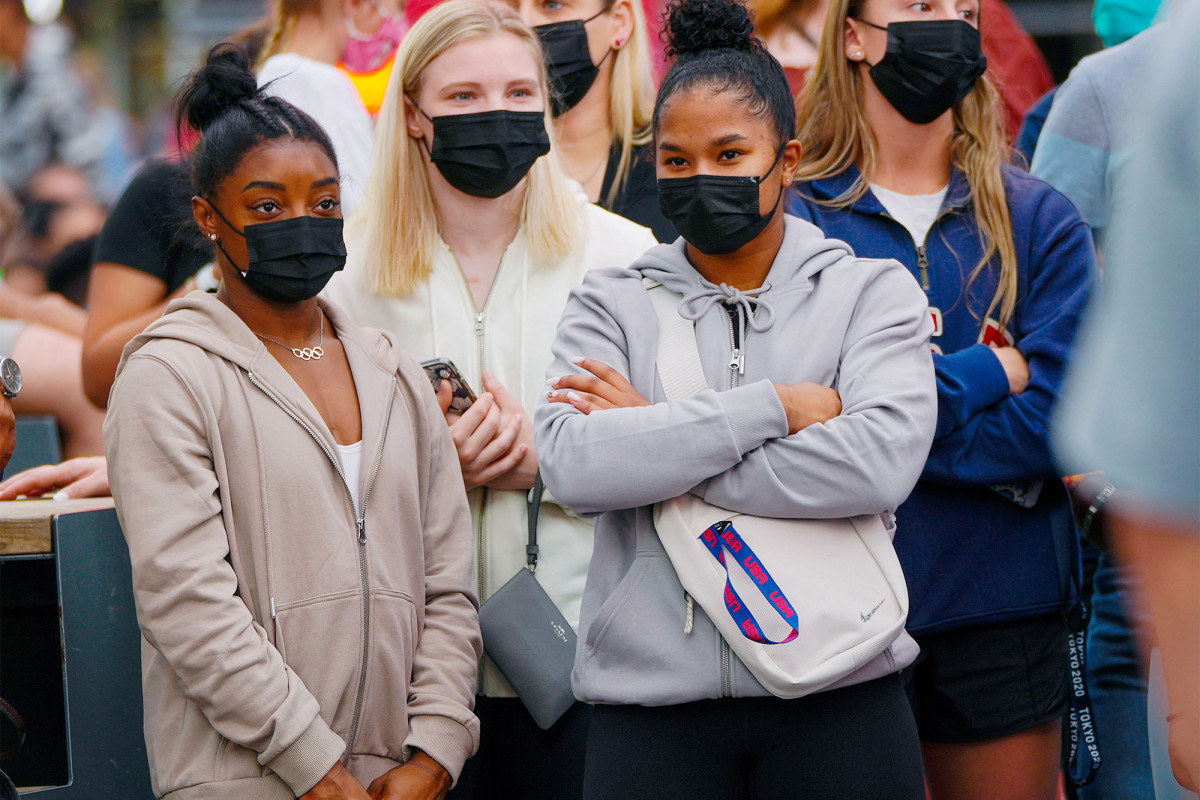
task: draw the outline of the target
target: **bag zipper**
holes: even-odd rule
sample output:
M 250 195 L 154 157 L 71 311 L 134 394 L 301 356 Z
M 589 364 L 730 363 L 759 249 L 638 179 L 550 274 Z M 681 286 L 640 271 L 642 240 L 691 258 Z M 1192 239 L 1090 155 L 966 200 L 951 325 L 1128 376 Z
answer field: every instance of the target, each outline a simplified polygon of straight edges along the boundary
M 365 682 L 370 640 L 369 580 L 365 552 L 367 539 L 365 524 L 366 507 L 380 468 L 390 424 L 391 410 L 394 400 L 397 384 L 394 375 L 385 411 L 385 415 L 377 457 L 362 499 L 361 511 L 355 507 L 353 496 L 339 462 L 312 428 L 307 423 L 285 406 L 279 398 L 261 382 L 253 372 L 247 372 L 250 382 L 266 395 L 288 416 L 303 428 L 318 445 L 339 475 L 356 522 L 356 534 L 363 601 L 363 641 L 358 684 L 350 734 L 345 755 L 342 760 L 343 765 L 348 764 L 357 735 L 365 691 Z M 273 617 L 275 604 L 273 596 L 270 600 Z

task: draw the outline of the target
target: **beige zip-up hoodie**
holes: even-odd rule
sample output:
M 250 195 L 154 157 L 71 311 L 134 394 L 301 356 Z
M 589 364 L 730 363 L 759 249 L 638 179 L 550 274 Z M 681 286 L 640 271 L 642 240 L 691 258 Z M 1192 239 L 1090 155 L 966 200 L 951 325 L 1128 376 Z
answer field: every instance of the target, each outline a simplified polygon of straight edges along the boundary
M 143 683 L 147 748 L 155 795 L 178 800 L 293 798 L 308 791 L 341 758 L 364 786 L 420 748 L 456 776 L 478 742 L 478 723 L 471 710 L 480 653 L 471 523 L 455 451 L 424 372 L 388 335 L 359 328 L 332 304 L 322 304 L 347 354 L 362 411 L 362 514 L 355 510 L 328 428 L 304 393 L 241 320 L 215 297 L 196 292 L 169 305 L 168 313 L 131 342 L 123 355 L 104 428 L 110 480 L 131 557 L 135 600 L 143 638 Z

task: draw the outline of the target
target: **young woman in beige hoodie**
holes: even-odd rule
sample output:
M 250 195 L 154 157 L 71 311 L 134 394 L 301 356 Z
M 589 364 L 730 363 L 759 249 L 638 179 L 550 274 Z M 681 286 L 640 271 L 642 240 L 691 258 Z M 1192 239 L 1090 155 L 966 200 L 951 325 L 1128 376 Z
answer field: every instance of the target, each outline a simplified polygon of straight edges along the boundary
M 259 92 L 241 50 L 222 45 L 186 86 L 179 114 L 203 134 L 195 156 L 194 220 L 216 247 L 223 284 L 215 295 L 196 292 L 172 303 L 167 314 L 126 346 L 104 428 L 112 487 L 131 556 L 135 597 L 143 638 L 143 674 L 147 749 L 155 795 L 174 800 L 245 798 L 386 800 L 442 798 L 478 742 L 478 723 L 471 710 L 480 645 L 473 577 L 470 517 L 454 448 L 425 373 L 387 334 L 366 331 L 316 295 L 345 260 L 336 156 L 322 128 L 288 103 Z

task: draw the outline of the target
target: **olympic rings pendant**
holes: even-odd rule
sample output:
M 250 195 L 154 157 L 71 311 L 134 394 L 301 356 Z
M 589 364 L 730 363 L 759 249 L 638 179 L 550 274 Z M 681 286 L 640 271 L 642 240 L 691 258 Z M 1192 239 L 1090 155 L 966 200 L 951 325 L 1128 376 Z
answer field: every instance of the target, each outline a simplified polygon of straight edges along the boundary
M 324 355 L 322 347 L 291 348 L 291 353 L 296 357 L 303 360 L 320 360 Z

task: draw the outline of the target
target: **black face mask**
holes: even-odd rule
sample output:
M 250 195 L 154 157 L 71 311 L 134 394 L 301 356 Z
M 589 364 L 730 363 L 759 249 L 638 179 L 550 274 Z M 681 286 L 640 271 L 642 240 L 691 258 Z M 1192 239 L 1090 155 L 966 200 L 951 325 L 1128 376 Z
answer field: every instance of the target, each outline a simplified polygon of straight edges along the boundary
M 573 107 L 587 94 L 599 72 L 600 67 L 612 52 L 611 47 L 598 64 L 592 64 L 585 25 L 606 12 L 602 11 L 585 20 L 573 20 L 542 25 L 533 28 L 541 41 L 552 90 L 552 113 L 556 117 Z
M 941 20 L 892 23 L 885 28 L 863 20 L 858 20 L 869 26 L 889 33 L 886 55 L 870 69 L 870 75 L 878 89 L 900 114 L 915 124 L 926 124 L 936 119 L 966 96 L 986 69 L 988 62 L 982 53 L 979 30 L 962 20 Z
M 235 263 L 218 239 L 216 243 L 230 264 L 242 272 L 249 287 L 264 298 L 281 303 L 296 303 L 313 298 L 325 287 L 335 272 L 343 269 L 346 259 L 342 219 L 302 216 L 246 226 L 244 231 L 238 231 L 214 204 L 213 208 L 230 228 L 247 240 L 248 264 L 245 270 Z
M 495 198 L 512 190 L 529 171 L 537 159 L 549 152 L 550 146 L 542 112 L 521 112 L 502 110 L 456 115 L 430 117 L 417 107 L 434 125 L 433 144 L 428 148 L 430 158 L 450 184 L 464 193 L 478 197 Z
M 781 147 L 770 169 L 763 177 L 712 175 L 699 174 L 684 178 L 659 179 L 657 183 L 660 210 L 689 244 L 708 255 L 722 255 L 735 252 L 762 232 L 774 217 L 779 205 L 778 196 L 769 214 L 762 216 L 760 210 L 760 185 L 774 170 L 785 151 Z

